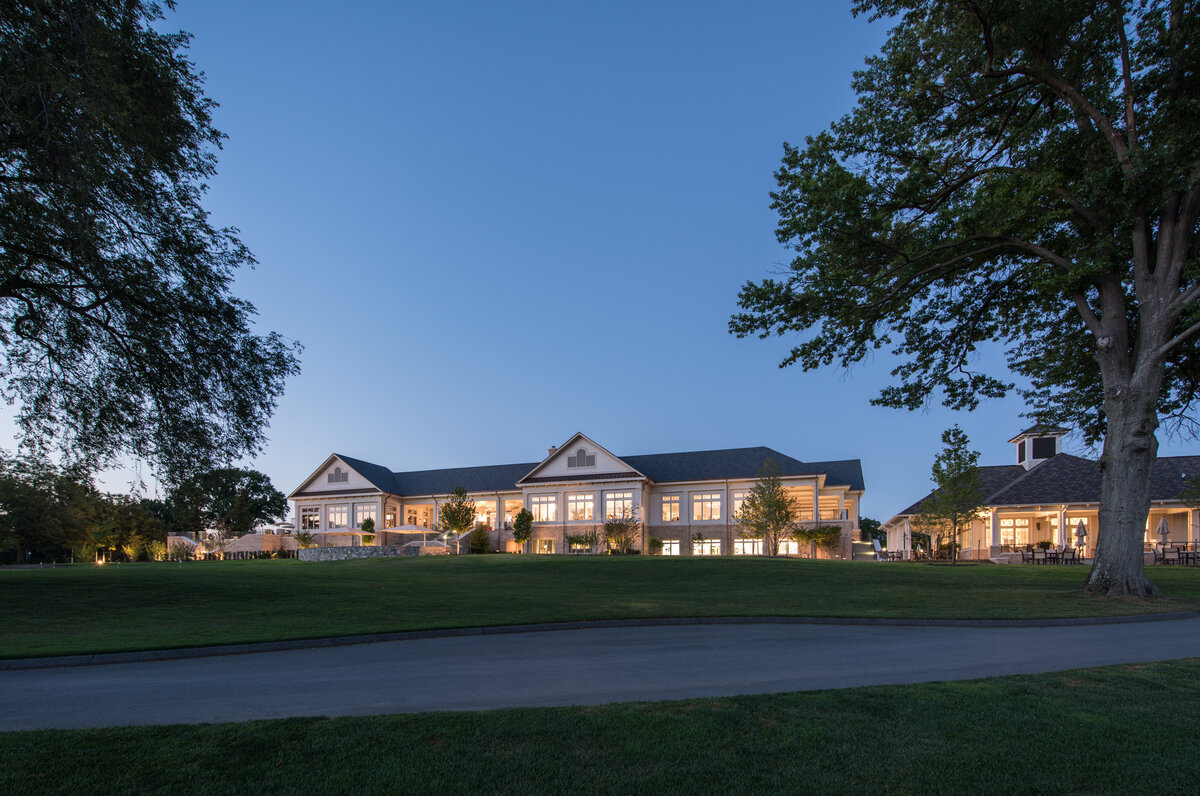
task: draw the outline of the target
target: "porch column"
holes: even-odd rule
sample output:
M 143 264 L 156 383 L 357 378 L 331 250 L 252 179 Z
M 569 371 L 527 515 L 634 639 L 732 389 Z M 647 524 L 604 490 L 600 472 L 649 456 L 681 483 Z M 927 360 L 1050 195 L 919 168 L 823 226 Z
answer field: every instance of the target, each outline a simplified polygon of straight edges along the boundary
M 1000 546 L 1000 527 L 999 522 L 998 509 L 992 508 L 990 512 L 991 538 L 991 546 L 996 547 Z
M 812 518 L 815 523 L 820 521 L 819 513 L 819 488 L 815 481 L 813 486 L 812 509 Z
M 1068 540 L 1070 532 L 1066 525 L 1066 506 L 1061 506 L 1057 514 L 1058 522 L 1058 532 L 1059 538 L 1057 541 L 1060 547 L 1064 549 L 1070 546 Z
M 905 560 L 912 558 L 912 533 L 910 520 L 905 518 L 903 528 L 903 535 L 901 539 L 902 554 Z M 907 540 L 907 545 L 903 545 L 905 540 Z
M 839 519 L 845 519 L 845 492 L 839 492 L 838 499 L 839 500 L 838 507 L 838 515 Z
M 1188 510 L 1188 539 L 1189 545 L 1195 545 L 1200 541 L 1200 521 L 1200 510 L 1194 509 Z M 1194 546 L 1190 549 L 1196 550 Z

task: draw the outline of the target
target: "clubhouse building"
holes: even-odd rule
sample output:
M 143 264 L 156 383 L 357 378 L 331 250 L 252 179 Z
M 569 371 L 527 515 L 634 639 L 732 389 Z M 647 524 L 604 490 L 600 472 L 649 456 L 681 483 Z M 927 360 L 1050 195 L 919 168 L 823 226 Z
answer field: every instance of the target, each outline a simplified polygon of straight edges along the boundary
M 540 554 L 586 552 L 590 546 L 578 541 L 579 537 L 601 529 L 606 518 L 630 516 L 641 523 L 640 550 L 647 551 L 650 536 L 663 541 L 663 555 L 760 555 L 762 541 L 740 537 L 735 519 L 742 501 L 768 459 L 779 465 L 783 486 L 802 505 L 794 520 L 800 526 L 838 526 L 843 530 L 842 547 L 832 555 L 849 559 L 851 539 L 857 535 L 860 502 L 865 488 L 859 459 L 806 463 L 765 447 L 759 447 L 618 457 L 579 432 L 538 462 L 403 472 L 340 454 L 331 455 L 288 497 L 295 505 L 296 529 L 313 534 L 321 546 L 355 546 L 363 544 L 362 523 L 370 517 L 375 527 L 373 545 L 403 544 L 439 528 L 439 510 L 456 488 L 463 487 L 476 505 L 476 524 L 488 528 L 492 550 L 518 552 L 511 530 L 514 517 L 523 508 L 533 513 L 534 525 L 527 551 Z M 782 554 L 805 555 L 794 542 L 783 543 Z
M 1039 542 L 1047 542 L 1056 549 L 1077 548 L 1084 557 L 1093 553 L 1099 527 L 1098 512 L 1102 477 L 1096 461 L 1062 453 L 1062 439 L 1067 429 L 1036 426 L 1025 430 L 1009 441 L 1015 445 L 1016 464 L 979 467 L 980 480 L 986 504 L 981 514 L 960 538 L 962 559 L 1003 559 Z M 1144 538 L 1147 551 L 1157 544 L 1194 546 L 1200 539 L 1200 512 L 1184 504 L 1180 496 L 1189 479 L 1200 476 L 1200 456 L 1176 456 L 1157 459 L 1151 489 L 1151 506 Z M 886 521 L 881 528 L 887 532 L 888 549 L 912 556 L 914 536 L 921 533 L 915 520 L 929 494 Z M 1158 533 L 1164 522 L 1168 534 L 1164 537 Z M 1078 536 L 1081 525 L 1086 535 Z

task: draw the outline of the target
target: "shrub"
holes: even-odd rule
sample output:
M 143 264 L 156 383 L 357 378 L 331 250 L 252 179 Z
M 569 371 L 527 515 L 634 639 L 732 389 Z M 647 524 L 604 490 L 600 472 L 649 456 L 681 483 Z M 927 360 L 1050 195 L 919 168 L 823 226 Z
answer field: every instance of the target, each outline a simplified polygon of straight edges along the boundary
M 169 560 L 190 560 L 194 558 L 195 554 L 195 548 L 187 543 L 180 541 L 176 541 L 169 544 L 167 552 Z
M 167 553 L 167 547 L 164 541 L 152 540 L 147 544 L 146 549 L 147 553 L 151 560 L 158 562 L 166 561 Z
M 655 537 L 650 537 L 648 541 L 651 556 L 652 555 L 660 555 L 664 547 L 664 543 L 662 539 Z
M 471 552 L 477 554 L 488 553 L 490 546 L 490 535 L 486 526 L 479 525 L 471 533 L 468 539 Z

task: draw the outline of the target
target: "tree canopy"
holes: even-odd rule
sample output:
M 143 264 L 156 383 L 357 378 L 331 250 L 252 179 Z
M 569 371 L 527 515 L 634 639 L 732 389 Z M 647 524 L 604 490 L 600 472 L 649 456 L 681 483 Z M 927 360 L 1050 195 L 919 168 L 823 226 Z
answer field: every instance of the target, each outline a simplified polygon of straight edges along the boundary
M 209 527 L 215 528 L 225 537 L 241 536 L 251 532 L 262 523 L 282 520 L 288 513 L 287 495 L 275 488 L 268 476 L 256 470 L 239 468 L 217 468 L 200 474 L 173 489 L 168 496 L 167 503 L 173 530 L 186 533 L 201 531 Z
M 1140 532 L 1145 520 L 1160 417 L 1191 431 L 1200 370 L 1195 336 L 1200 329 L 1200 272 L 1195 243 L 1200 194 L 1200 29 L 1194 0 L 1120 2 L 997 0 L 859 0 L 854 10 L 893 25 L 883 50 L 853 77 L 859 100 L 852 112 L 798 147 L 786 144 L 772 204 L 780 216 L 777 238 L 796 252 L 784 274 L 744 286 L 729 329 L 738 336 L 798 333 L 803 338 L 783 362 L 811 369 L 836 363 L 848 367 L 883 349 L 898 357 L 894 378 L 875 403 L 913 409 L 938 395 L 948 407 L 966 409 L 1016 388 L 1036 420 L 1079 428 L 1086 441 L 1104 440 L 1100 543 L 1088 585 L 1105 593 L 1155 593 L 1141 566 Z M 982 352 L 993 345 L 1004 350 L 1011 373 L 989 371 Z
M 26 444 L 43 449 L 56 445 L 73 460 L 94 468 L 126 453 L 147 459 L 166 481 L 261 449 L 264 427 L 290 375 L 296 373 L 299 346 L 275 333 L 257 334 L 253 329 L 254 306 L 229 292 L 236 269 L 255 262 L 234 229 L 214 227 L 201 203 L 223 136 L 211 125 L 214 102 L 203 94 L 202 76 L 186 56 L 187 34 L 158 32 L 162 7 L 146 0 L 66 0 L 25 3 L 0 0 L 0 307 L 0 395 L 19 406 L 18 420 Z

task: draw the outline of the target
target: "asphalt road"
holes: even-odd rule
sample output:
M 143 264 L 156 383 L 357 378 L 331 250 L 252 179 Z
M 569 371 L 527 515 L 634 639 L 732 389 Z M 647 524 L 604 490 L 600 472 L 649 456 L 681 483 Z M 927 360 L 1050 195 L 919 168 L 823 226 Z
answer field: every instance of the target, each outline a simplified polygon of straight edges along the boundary
M 411 640 L 337 647 L 122 664 L 0 671 L 0 730 L 237 721 L 297 716 L 367 715 L 434 710 L 474 710 L 524 706 L 573 705 L 839 688 L 865 685 L 941 681 L 1200 656 L 1200 617 L 1167 621 L 1057 627 L 941 627 L 767 624 L 703 625 L 606 628 Z

